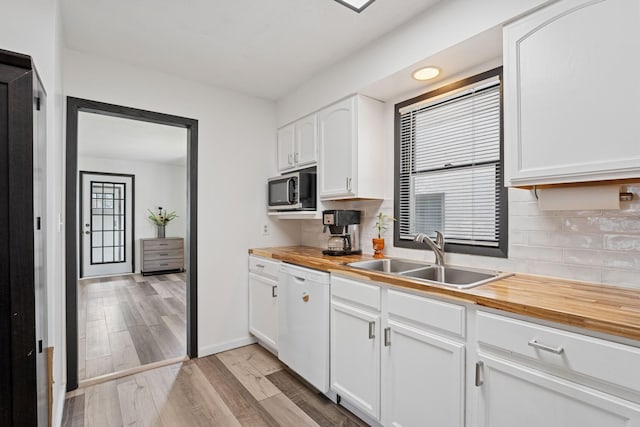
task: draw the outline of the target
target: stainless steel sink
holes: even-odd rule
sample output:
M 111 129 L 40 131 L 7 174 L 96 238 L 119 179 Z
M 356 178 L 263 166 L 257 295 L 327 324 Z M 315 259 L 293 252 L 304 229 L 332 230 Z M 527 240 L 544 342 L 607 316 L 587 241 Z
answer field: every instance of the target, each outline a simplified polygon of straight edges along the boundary
M 394 276 L 406 277 L 411 279 L 415 279 L 427 283 L 452 287 L 459 289 L 467 289 L 481 285 L 513 275 L 513 273 L 508 273 L 469 268 L 441 266 L 407 260 L 388 258 L 389 259 L 372 260 L 355 262 L 346 264 L 346 265 L 354 268 L 385 273 Z
M 434 266 L 433 267 L 399 273 L 400 275 L 413 278 L 446 285 L 461 289 L 475 287 L 486 283 L 513 275 L 513 273 L 508 273 L 462 268 Z
M 351 267 L 372 271 L 392 273 L 399 273 L 427 267 L 431 267 L 431 264 L 424 263 L 399 259 L 386 258 L 388 259 L 382 259 L 363 261 L 348 263 L 347 265 Z

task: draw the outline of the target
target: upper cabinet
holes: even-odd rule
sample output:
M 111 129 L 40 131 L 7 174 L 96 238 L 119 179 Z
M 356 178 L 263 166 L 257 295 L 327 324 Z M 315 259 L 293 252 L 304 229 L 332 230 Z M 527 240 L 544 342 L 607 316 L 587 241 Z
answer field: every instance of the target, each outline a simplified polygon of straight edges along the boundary
M 383 103 L 361 95 L 355 95 L 321 110 L 318 114 L 319 162 L 318 178 L 320 199 L 331 200 L 357 198 L 383 198 L 383 151 L 382 143 Z
M 636 83 L 640 70 L 640 0 L 560 0 L 504 27 L 504 79 L 505 186 L 523 186 L 640 178 L 640 86 Z
M 315 113 L 279 129 L 277 136 L 277 148 L 278 168 L 281 172 L 310 166 L 317 162 L 317 119 Z

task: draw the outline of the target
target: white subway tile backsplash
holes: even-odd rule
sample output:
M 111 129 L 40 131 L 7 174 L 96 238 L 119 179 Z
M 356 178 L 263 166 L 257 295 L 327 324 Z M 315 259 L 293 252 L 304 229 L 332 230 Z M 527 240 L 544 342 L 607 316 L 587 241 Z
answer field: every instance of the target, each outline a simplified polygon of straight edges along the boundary
M 621 210 L 587 211 L 539 211 L 534 191 L 514 189 L 509 189 L 509 258 L 494 258 L 450 253 L 446 255 L 446 263 L 457 265 L 533 274 L 606 284 L 640 288 L 640 186 L 627 186 L 626 191 L 634 192 L 634 201 L 621 203 Z M 372 254 L 371 238 L 375 236 L 375 217 L 379 211 L 389 215 L 393 214 L 393 200 L 373 201 L 327 202 L 327 209 L 361 209 L 366 213 L 361 226 L 361 244 L 364 253 Z M 434 262 L 433 252 L 427 250 L 417 250 L 393 247 L 393 226 L 382 235 L 386 240 L 385 255 Z M 322 233 L 322 222 L 318 220 L 302 221 L 301 230 L 301 244 L 319 247 L 325 246 L 328 235 Z
M 548 261 L 562 263 L 563 249 L 561 248 L 541 247 L 531 246 L 513 245 L 510 247 L 509 256 L 510 258 L 531 260 Z
M 528 244 L 535 246 L 549 246 L 563 248 L 580 248 L 599 249 L 603 247 L 603 236 L 600 234 L 586 234 L 567 232 L 546 232 L 540 231 L 538 232 L 530 232 L 529 235 Z

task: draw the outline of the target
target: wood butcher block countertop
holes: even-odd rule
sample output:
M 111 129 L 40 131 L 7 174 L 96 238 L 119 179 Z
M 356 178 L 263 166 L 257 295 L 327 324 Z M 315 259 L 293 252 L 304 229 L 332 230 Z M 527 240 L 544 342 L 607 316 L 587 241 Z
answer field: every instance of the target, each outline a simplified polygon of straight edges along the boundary
M 391 276 L 383 273 L 350 268 L 345 263 L 373 258 L 365 255 L 357 255 L 337 257 L 322 255 L 322 249 L 303 246 L 263 248 L 248 250 L 252 254 L 324 271 L 341 273 L 355 278 L 380 282 L 396 287 L 408 288 L 420 291 L 427 294 L 443 296 L 527 316 L 636 340 L 640 340 L 640 291 L 624 288 L 584 283 L 575 281 L 539 276 L 519 274 L 470 289 L 458 289 L 429 284 L 404 277 Z

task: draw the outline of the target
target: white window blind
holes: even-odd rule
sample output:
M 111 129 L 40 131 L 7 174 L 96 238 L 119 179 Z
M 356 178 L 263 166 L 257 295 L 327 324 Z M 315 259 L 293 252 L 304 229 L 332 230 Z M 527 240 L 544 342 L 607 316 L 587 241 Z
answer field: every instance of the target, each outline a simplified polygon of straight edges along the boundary
M 489 81 L 484 81 L 437 98 L 432 98 L 400 109 L 399 222 L 400 240 L 411 240 L 416 232 L 434 235 L 436 230 L 442 231 L 449 243 L 498 247 L 500 238 L 500 200 L 502 176 L 500 148 L 501 129 L 500 106 L 500 81 L 496 78 Z

